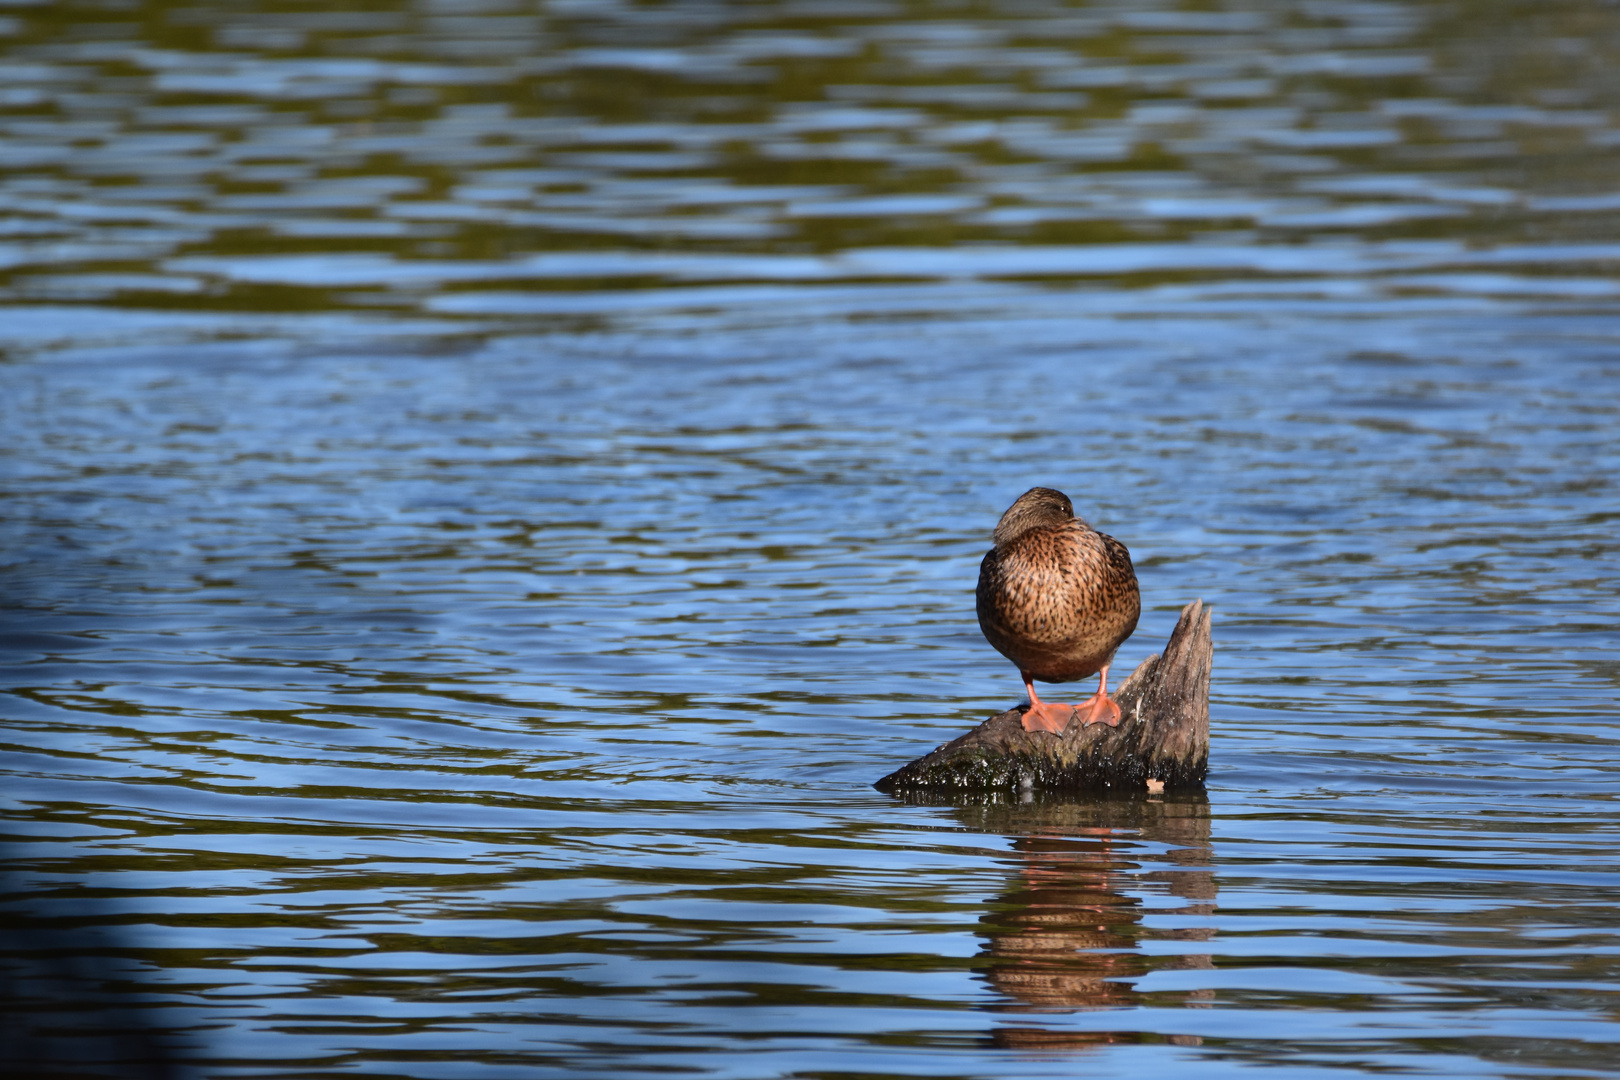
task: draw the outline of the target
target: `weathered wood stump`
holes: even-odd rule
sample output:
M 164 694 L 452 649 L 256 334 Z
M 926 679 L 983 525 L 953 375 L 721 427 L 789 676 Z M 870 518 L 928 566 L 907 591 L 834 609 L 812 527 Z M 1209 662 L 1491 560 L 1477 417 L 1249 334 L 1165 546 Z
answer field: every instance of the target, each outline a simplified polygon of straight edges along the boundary
M 996 715 L 977 728 L 888 775 L 873 785 L 888 794 L 1036 789 L 1073 791 L 1194 790 L 1201 788 L 1208 768 L 1208 689 L 1213 656 L 1210 612 L 1199 600 L 1185 606 L 1162 654 L 1147 657 L 1114 695 L 1123 715 L 1117 728 L 1095 723 L 1082 727 L 1073 722 L 1061 735 L 1024 729 L 1020 718 L 1027 705 Z

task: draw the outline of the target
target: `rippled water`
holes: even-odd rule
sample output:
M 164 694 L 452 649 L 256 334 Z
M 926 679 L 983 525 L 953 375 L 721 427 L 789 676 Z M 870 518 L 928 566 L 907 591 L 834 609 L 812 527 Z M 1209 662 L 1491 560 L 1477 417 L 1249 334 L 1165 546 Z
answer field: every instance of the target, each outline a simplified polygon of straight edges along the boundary
M 1620 9 L 1582 3 L 1006 4 L 447 4 L 192 6 L 12 5 L 0 12 L 0 574 L 6 859 L 1 978 L 11 1062 L 45 1054 L 127 1076 L 165 1056 L 195 1076 L 930 1077 L 1237 1075 L 1610 1076 L 1620 1074 L 1620 620 L 1616 429 L 1620 426 Z M 1053 484 L 1134 552 L 1146 610 L 1121 668 L 1156 649 L 1194 596 L 1216 608 L 1208 797 L 915 805 L 875 793 L 870 782 L 1022 697 L 1016 674 L 978 635 L 970 591 L 996 515 L 1030 484 Z

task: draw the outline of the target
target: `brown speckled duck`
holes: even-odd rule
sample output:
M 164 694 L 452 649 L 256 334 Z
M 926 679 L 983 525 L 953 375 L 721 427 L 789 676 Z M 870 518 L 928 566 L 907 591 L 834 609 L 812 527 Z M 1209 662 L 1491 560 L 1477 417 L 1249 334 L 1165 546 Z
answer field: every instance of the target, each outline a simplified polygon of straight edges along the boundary
M 1139 589 L 1127 548 L 1112 537 L 1098 532 L 1074 515 L 1071 499 L 1058 490 L 1036 486 L 1020 496 L 1002 516 L 993 534 L 995 546 L 983 559 L 977 589 L 977 613 L 981 628 L 989 643 L 1018 666 L 1031 704 L 1022 719 L 1024 729 L 1061 733 L 1076 714 L 1083 726 L 1096 721 L 1117 727 L 1121 710 L 1107 695 L 1108 668 L 1118 647 L 1134 632 L 1140 613 Z M 1032 680 L 1068 683 L 1101 671 L 1098 692 L 1078 706 L 1040 701 Z

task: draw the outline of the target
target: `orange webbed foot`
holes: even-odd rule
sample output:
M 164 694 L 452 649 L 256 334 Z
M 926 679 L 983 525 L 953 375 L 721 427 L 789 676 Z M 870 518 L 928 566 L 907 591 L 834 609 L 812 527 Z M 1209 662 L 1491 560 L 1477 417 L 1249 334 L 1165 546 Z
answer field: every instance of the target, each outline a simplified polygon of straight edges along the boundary
M 1022 715 L 1022 725 L 1026 731 L 1040 730 L 1060 735 L 1065 731 L 1076 711 L 1074 707 L 1066 704 L 1037 702 L 1029 707 Z
M 1101 723 L 1117 728 L 1123 716 L 1118 705 L 1105 694 L 1100 693 L 1073 707 L 1083 727 L 1092 723 Z

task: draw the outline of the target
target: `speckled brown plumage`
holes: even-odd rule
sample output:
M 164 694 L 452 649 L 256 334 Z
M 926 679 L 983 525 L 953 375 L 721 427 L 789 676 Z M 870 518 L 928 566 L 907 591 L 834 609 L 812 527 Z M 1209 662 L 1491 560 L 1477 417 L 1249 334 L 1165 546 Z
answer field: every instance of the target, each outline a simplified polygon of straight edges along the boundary
M 1071 502 L 1063 493 L 1049 488 L 1034 488 L 1022 495 L 1003 515 L 994 532 L 995 547 L 983 558 L 977 590 L 977 610 L 981 629 L 992 646 L 1017 665 L 1026 681 L 1068 682 L 1106 670 L 1116 650 L 1134 631 L 1140 614 L 1139 589 L 1126 546 L 1074 516 Z M 1030 688 L 1033 705 L 1041 705 Z M 1106 686 L 1098 694 L 1106 702 Z

